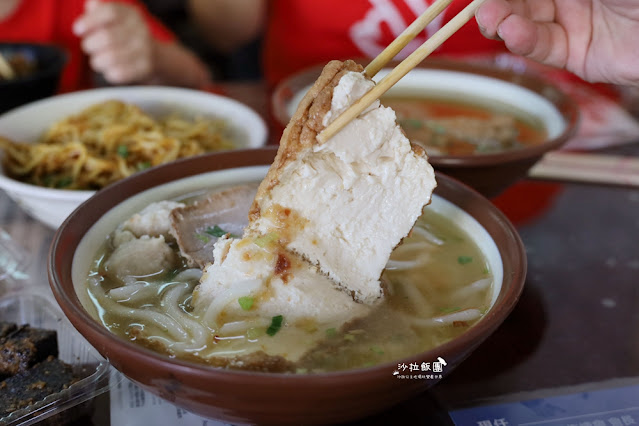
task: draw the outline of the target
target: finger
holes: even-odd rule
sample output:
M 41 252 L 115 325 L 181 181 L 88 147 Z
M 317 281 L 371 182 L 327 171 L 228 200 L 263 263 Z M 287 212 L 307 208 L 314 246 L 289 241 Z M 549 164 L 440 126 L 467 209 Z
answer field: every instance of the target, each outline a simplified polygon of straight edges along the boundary
M 90 63 L 93 69 L 97 72 L 102 73 L 107 81 L 113 84 L 118 84 L 127 83 L 146 78 L 151 70 L 151 60 L 150 55 L 140 54 L 145 52 L 132 44 L 129 49 L 109 50 L 98 53 L 91 57 Z
M 112 31 L 107 28 L 91 32 L 83 38 L 81 44 L 83 51 L 89 55 L 92 55 L 105 50 L 112 49 L 116 49 L 120 46 L 126 46 L 128 40 L 131 38 L 129 33 L 125 31 Z
M 521 0 L 523 4 L 521 5 L 516 5 L 514 8 L 515 13 L 523 15 L 536 22 L 553 22 L 556 17 L 556 5 L 555 0 Z
M 74 22 L 73 27 L 74 34 L 81 37 L 101 27 L 107 26 L 116 23 L 121 22 L 122 15 L 120 7 L 113 3 L 104 3 L 96 1 L 92 2 L 87 2 L 87 6 L 83 15 Z
M 505 0 L 488 0 L 480 6 L 476 12 L 476 20 L 480 30 L 486 38 L 496 39 L 498 38 L 497 29 L 500 23 L 507 17 L 512 14 L 512 4 Z
M 120 64 L 105 71 L 104 77 L 108 83 L 115 84 L 128 84 L 142 81 L 148 78 L 151 72 L 151 68 L 148 61 L 141 61 L 139 60 L 134 62 L 129 62 L 125 64 Z
M 501 23 L 505 19 L 513 13 L 537 22 L 554 22 L 556 15 L 556 9 L 554 0 L 488 0 L 476 11 L 476 19 L 481 32 L 488 38 L 498 39 L 497 28 Z
M 510 15 L 499 25 L 497 33 L 504 41 L 509 50 L 516 54 L 557 67 L 565 67 L 568 55 L 568 39 L 565 30 L 558 24 L 553 22 L 547 23 L 537 23 L 517 15 Z

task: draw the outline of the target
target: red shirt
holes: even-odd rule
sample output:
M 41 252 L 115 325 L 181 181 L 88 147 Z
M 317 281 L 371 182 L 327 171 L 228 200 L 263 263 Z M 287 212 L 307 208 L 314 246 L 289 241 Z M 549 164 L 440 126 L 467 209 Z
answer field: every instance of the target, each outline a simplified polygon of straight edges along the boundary
M 65 47 L 69 54 L 69 60 L 61 78 L 60 92 L 66 92 L 92 87 L 92 74 L 87 57 L 81 49 L 81 40 L 72 33 L 73 22 L 83 14 L 85 0 L 22 0 L 14 12 L 0 22 L 0 40 L 7 42 L 34 42 L 55 44 Z M 117 0 L 137 7 L 141 12 L 149 26 L 152 36 L 161 41 L 170 41 L 175 40 L 173 34 L 159 22 L 153 18 L 143 5 L 134 0 Z
M 269 83 L 274 84 L 290 74 L 307 67 L 327 62 L 332 59 L 374 58 L 435 0 L 323 0 L 319 1 L 299 0 L 269 0 L 270 8 L 264 47 L 264 74 Z M 487 39 L 480 34 L 476 23 L 473 19 L 452 36 L 434 54 L 458 55 L 465 53 L 481 53 L 506 51 L 502 42 Z M 471 0 L 454 0 L 442 14 L 396 58 L 401 60 L 405 57 L 468 4 Z

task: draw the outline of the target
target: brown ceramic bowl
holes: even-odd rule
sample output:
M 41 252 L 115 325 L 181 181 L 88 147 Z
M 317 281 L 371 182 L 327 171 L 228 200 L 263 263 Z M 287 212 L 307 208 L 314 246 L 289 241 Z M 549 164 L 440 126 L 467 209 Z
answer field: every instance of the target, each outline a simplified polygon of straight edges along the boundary
M 429 154 L 429 160 L 435 169 L 460 180 L 488 197 L 496 196 L 513 183 L 526 176 L 528 170 L 547 152 L 561 147 L 577 130 L 579 115 L 578 106 L 570 97 L 548 82 L 538 77 L 492 66 L 438 59 L 425 60 L 419 67 L 412 70 L 385 94 L 389 96 L 397 95 L 414 97 L 420 94 L 437 93 L 437 96 L 460 100 L 466 98 L 482 102 L 499 104 L 501 108 L 512 109 L 531 117 L 545 128 L 548 138 L 542 144 L 496 153 L 488 153 L 469 155 L 445 155 Z M 281 129 L 285 127 L 301 98 L 320 73 L 323 66 L 316 66 L 300 72 L 281 82 L 274 90 L 271 97 L 272 115 Z M 374 79 L 381 79 L 390 69 L 383 69 Z
M 414 396 L 436 383 L 436 379 L 399 379 L 393 373 L 400 363 L 431 362 L 441 357 L 447 361 L 442 375 L 447 374 L 461 362 L 504 321 L 518 300 L 524 283 L 526 268 L 525 252 L 518 234 L 504 215 L 485 198 L 456 180 L 438 174 L 438 186 L 430 208 L 454 212 L 486 254 L 495 277 L 491 308 L 479 322 L 462 335 L 432 350 L 413 357 L 358 370 L 317 374 L 287 374 L 247 372 L 210 367 L 167 357 L 120 338 L 103 327 L 90 312 L 96 311 L 88 300 L 85 284 L 86 274 L 98 247 L 119 222 L 148 203 L 224 183 L 261 180 L 277 152 L 275 146 L 260 149 L 220 153 L 190 158 L 148 170 L 99 191 L 70 215 L 57 231 L 51 249 L 48 264 L 48 274 L 53 293 L 66 315 L 83 336 L 117 369 L 147 390 L 196 414 L 237 424 L 329 424 L 357 419 L 380 412 Z

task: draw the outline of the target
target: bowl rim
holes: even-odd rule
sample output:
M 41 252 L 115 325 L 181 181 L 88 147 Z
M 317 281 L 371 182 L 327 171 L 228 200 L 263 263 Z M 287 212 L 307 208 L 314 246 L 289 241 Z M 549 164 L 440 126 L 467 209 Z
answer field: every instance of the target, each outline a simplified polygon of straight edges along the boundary
M 464 62 L 460 59 L 442 58 L 428 58 L 416 66 L 416 70 L 424 69 L 450 71 L 481 76 L 516 85 L 533 92 L 552 103 L 564 119 L 566 125 L 561 134 L 540 144 L 494 153 L 489 153 L 478 155 L 429 155 L 429 160 L 434 167 L 441 166 L 461 168 L 469 168 L 481 166 L 496 166 L 504 163 L 538 157 L 551 150 L 558 149 L 576 134 L 580 120 L 580 112 L 578 104 L 575 99 L 551 82 L 529 71 L 518 72 L 495 65 L 473 62 Z M 279 125 L 286 125 L 290 119 L 286 110 L 286 105 L 282 105 L 280 98 L 292 88 L 294 92 L 308 86 L 320 73 L 325 64 L 319 64 L 302 69 L 286 78 L 275 85 L 270 97 L 270 106 L 273 116 Z M 398 61 L 392 61 L 383 68 L 391 68 L 397 65 Z M 355 62 L 368 63 L 369 59 L 359 58 Z
M 373 373 L 389 375 L 398 364 L 428 356 L 434 359 L 447 353 L 457 353 L 468 347 L 474 348 L 487 338 L 505 319 L 517 303 L 523 289 L 527 266 L 526 254 L 523 243 L 513 225 L 501 211 L 478 192 L 457 180 L 437 172 L 438 188 L 463 192 L 463 203 L 479 202 L 487 220 L 491 221 L 505 237 L 503 251 L 496 240 L 505 268 L 504 255 L 512 259 L 512 271 L 504 271 L 504 279 L 513 283 L 500 293 L 496 301 L 480 322 L 454 339 L 435 348 L 409 357 L 360 369 L 306 374 L 293 374 L 247 371 L 227 369 L 171 358 L 116 336 L 95 320 L 83 307 L 74 289 L 71 273 L 74 255 L 67 257 L 67 261 L 63 263 L 65 253 L 73 253 L 85 233 L 100 218 L 86 213 L 90 205 L 103 214 L 127 198 L 154 186 L 212 171 L 254 166 L 267 166 L 271 164 L 277 150 L 276 145 L 267 147 L 216 153 L 182 159 L 172 163 L 147 170 L 136 175 L 137 184 L 134 188 L 129 184 L 130 178 L 119 181 L 102 190 L 79 206 L 56 231 L 51 244 L 47 261 L 47 274 L 54 296 L 64 313 L 81 334 L 95 347 L 95 339 L 106 341 L 116 339 L 121 350 L 126 350 L 128 359 L 133 359 L 159 370 L 177 370 L 194 378 L 205 372 L 207 376 L 225 382 L 257 383 L 266 385 L 284 380 L 288 383 L 295 383 L 311 380 L 319 386 L 329 385 L 346 377 L 352 384 L 366 382 Z M 64 291 L 65 280 L 72 290 L 71 295 Z M 227 167 L 228 162 L 239 161 L 242 165 Z M 451 202 L 458 207 L 465 208 L 456 202 Z M 92 217 L 83 222 L 81 217 Z
M 15 49 L 24 49 L 29 48 L 54 53 L 56 58 L 46 67 L 38 70 L 34 73 L 8 81 L 0 81 L 0 89 L 17 84 L 26 84 L 41 79 L 45 76 L 50 76 L 59 73 L 61 74 L 70 57 L 68 49 L 58 44 L 53 43 L 17 42 L 2 42 L 0 45 L 0 51 L 4 48 Z
M 91 88 L 68 93 L 60 94 L 38 100 L 22 105 L 0 114 L 0 133 L 2 129 L 2 122 L 14 119 L 14 115 L 22 115 L 33 109 L 37 110 L 43 108 L 54 108 L 57 102 L 76 99 L 82 100 L 89 97 L 112 93 L 117 97 L 119 93 L 142 94 L 146 92 L 153 94 L 158 92 L 166 95 L 181 94 L 203 98 L 207 97 L 217 102 L 222 102 L 244 110 L 247 115 L 251 117 L 251 127 L 255 128 L 255 132 L 258 136 L 256 143 L 264 147 L 268 142 L 268 127 L 264 118 L 256 111 L 248 105 L 230 97 L 208 91 L 181 87 L 136 85 L 132 86 Z M 75 201 L 83 200 L 96 193 L 96 190 L 74 190 L 59 188 L 50 188 L 24 182 L 9 177 L 0 163 L 0 188 L 17 193 L 26 194 L 43 199 L 51 199 Z M 80 109 L 75 113 L 71 113 L 66 116 L 80 113 Z M 0 159 L 3 155 L 2 149 L 0 150 Z M 35 143 L 38 141 L 32 141 L 28 143 Z M 49 123 L 48 128 L 54 123 Z M 94 103 L 100 102 L 97 99 Z

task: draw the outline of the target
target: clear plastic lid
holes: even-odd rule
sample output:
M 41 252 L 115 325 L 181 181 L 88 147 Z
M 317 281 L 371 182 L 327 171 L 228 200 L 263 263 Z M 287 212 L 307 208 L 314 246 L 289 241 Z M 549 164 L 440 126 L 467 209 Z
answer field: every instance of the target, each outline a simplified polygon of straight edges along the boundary
M 32 293 L 14 293 L 0 298 L 0 321 L 11 322 L 20 325 L 28 324 L 32 327 L 57 331 L 59 353 L 58 358 L 71 366 L 74 374 L 79 379 L 67 388 L 57 393 L 52 394 L 22 409 L 15 411 L 4 417 L 0 417 L 0 425 L 29 425 L 56 416 L 56 422 L 66 423 L 83 414 L 80 408 L 89 406 L 92 399 L 109 389 L 109 364 L 71 325 L 52 298 Z M 0 389 L 0 398 L 2 398 L 2 389 Z
M 31 261 L 31 256 L 26 250 L 15 242 L 7 232 L 0 228 L 0 283 L 5 284 L 5 288 L 8 282 L 25 278 L 24 277 L 24 273 Z

